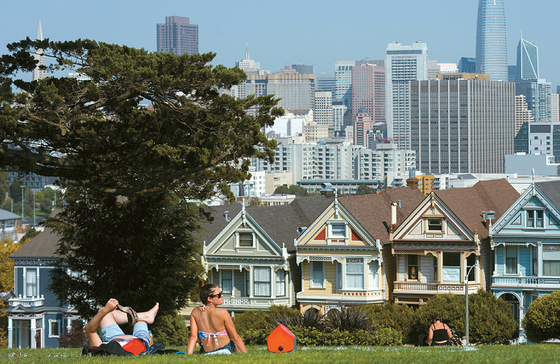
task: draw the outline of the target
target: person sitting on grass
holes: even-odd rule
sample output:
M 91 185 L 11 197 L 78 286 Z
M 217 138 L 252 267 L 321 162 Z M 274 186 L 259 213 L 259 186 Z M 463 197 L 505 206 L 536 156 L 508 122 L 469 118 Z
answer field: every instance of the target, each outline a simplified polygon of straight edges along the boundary
M 453 337 L 451 331 L 447 325 L 441 322 L 442 318 L 437 312 L 434 316 L 433 323 L 430 327 L 428 334 L 427 343 L 431 343 L 432 346 L 447 346 L 451 345 L 449 340 Z
M 91 355 L 96 355 L 100 354 L 105 355 L 113 354 L 118 355 L 127 355 L 127 353 L 137 355 L 149 349 L 151 344 L 150 335 L 147 325 L 153 323 L 158 312 L 160 303 L 156 303 L 154 307 L 148 311 L 136 313 L 132 308 L 119 305 L 118 300 L 111 298 L 85 326 L 85 331 L 91 346 L 90 348 L 84 348 L 84 354 Z M 133 335 L 126 335 L 118 325 L 127 323 L 133 326 Z M 102 344 L 116 343 L 120 344 L 120 347 L 114 344 L 101 348 Z M 97 332 L 97 328 L 101 328 L 98 336 Z M 97 354 L 95 349 L 102 349 Z M 124 351 L 120 350 L 121 346 Z
M 199 338 L 201 342 L 200 353 L 211 354 L 231 354 L 236 351 L 242 353 L 248 353 L 241 338 L 238 334 L 228 311 L 224 309 L 219 309 L 216 307 L 224 303 L 223 294 L 220 288 L 214 284 L 206 284 L 201 288 L 200 297 L 203 305 L 194 309 L 191 314 L 191 332 L 187 348 L 187 354 L 193 354 L 194 348 Z

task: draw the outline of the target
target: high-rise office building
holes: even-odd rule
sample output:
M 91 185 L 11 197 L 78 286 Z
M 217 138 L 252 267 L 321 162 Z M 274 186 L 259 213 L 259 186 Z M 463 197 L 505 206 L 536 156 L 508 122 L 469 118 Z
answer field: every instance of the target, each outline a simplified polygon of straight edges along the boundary
M 551 122 L 559 122 L 560 120 L 560 115 L 559 94 L 555 93 L 557 94 L 551 94 Z
M 315 91 L 315 108 L 313 114 L 313 121 L 317 122 L 320 125 L 327 125 L 334 129 L 333 111 L 332 100 L 332 92 L 319 92 Z
M 486 81 L 463 76 L 459 79 L 416 81 L 410 81 L 411 137 L 411 149 L 416 151 L 417 168 L 425 173 L 504 173 L 504 156 L 513 153 L 514 147 L 515 107 L 515 84 L 510 82 Z
M 302 74 L 314 74 L 314 65 L 298 64 L 292 64 L 291 68 L 296 70 L 297 73 Z
M 336 89 L 335 94 L 335 100 L 343 100 L 345 104 L 348 108 L 352 108 L 352 91 L 351 87 L 352 83 L 352 69 L 355 65 L 355 60 L 344 60 L 342 61 L 337 61 L 335 64 L 335 85 Z
M 381 122 L 385 122 L 385 68 L 371 64 L 363 64 L 358 66 L 354 66 L 352 70 L 352 119 L 354 125 L 358 114 L 363 108 L 374 123 Z
M 538 48 L 535 44 L 526 40 L 521 38 L 517 48 L 517 80 L 528 79 L 539 79 L 539 71 Z
M 333 98 L 335 97 L 336 89 L 336 84 L 335 77 L 319 76 L 321 77 L 316 77 L 316 91 L 323 92 L 331 92 L 333 96 Z
M 544 122 L 537 122 L 533 123 L 524 123 L 521 128 L 515 139 L 514 145 L 516 153 L 525 153 L 529 155 L 544 154 L 554 156 L 555 163 L 560 163 L 560 123 Z
M 181 55 L 186 53 L 190 55 L 199 53 L 199 42 L 198 25 L 190 24 L 190 21 L 188 17 L 170 16 L 166 18 L 166 23 L 157 23 L 157 51 L 164 53 L 173 53 L 177 55 Z
M 528 109 L 525 95 L 516 95 L 515 100 L 515 135 L 517 135 L 523 124 L 526 123 L 533 122 L 534 120 L 532 116 L 532 111 Z
M 508 81 L 507 45 L 506 22 L 505 17 L 504 0 L 479 0 L 478 9 L 476 40 L 476 72 L 490 75 L 492 81 Z
M 462 57 L 459 62 L 458 65 L 458 72 L 461 73 L 475 73 L 476 71 L 476 62 L 475 58 L 467 57 Z
M 248 45 L 246 45 L 246 48 L 245 59 L 238 62 L 236 62 L 236 66 L 245 71 L 245 70 L 258 71 L 260 70 L 260 63 L 250 59 L 250 57 Z
M 551 83 L 543 79 L 525 79 L 521 80 L 517 80 L 515 84 L 516 86 L 516 95 L 525 95 L 528 107 L 532 112 L 535 121 L 551 121 L 551 90 L 552 86 Z
M 39 62 L 33 72 L 32 77 L 32 81 L 42 79 L 47 77 L 48 75 L 47 69 L 41 69 L 40 66 L 46 67 L 47 63 L 46 62 L 46 57 L 42 49 L 37 49 L 34 53 L 34 59 Z M 38 24 L 36 40 L 43 40 L 41 20 L 39 18 Z
M 386 96 L 385 100 L 387 131 L 388 137 L 398 139 L 397 146 L 401 149 L 410 149 L 410 103 L 409 82 L 417 80 L 427 80 L 427 53 L 428 49 L 425 43 L 419 41 L 410 46 L 404 46 L 397 42 L 391 43 L 387 46 L 387 59 L 385 64 L 386 78 Z

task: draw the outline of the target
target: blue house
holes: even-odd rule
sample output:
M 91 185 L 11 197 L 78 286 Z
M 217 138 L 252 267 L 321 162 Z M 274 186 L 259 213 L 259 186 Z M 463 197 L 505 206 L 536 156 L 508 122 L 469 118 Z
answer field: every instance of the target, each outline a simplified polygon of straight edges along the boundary
M 5 238 L 9 238 L 13 241 L 18 241 L 18 233 L 16 227 L 17 222 L 21 217 L 11 212 L 1 209 L 0 210 L 0 241 L 4 241 Z
M 79 318 L 76 310 L 71 307 L 61 305 L 54 293 L 49 290 L 50 274 L 54 267 L 50 264 L 62 258 L 54 253 L 60 236 L 48 228 L 37 236 L 9 257 L 14 260 L 14 284 L 16 297 L 9 300 L 9 307 L 5 310 L 8 314 L 8 342 L 9 348 L 36 348 L 59 347 L 58 337 L 71 327 L 72 321 Z
M 560 289 L 560 181 L 534 183 L 529 187 L 524 192 L 502 216 L 492 223 L 490 230 L 491 248 L 494 252 L 494 269 L 492 277 L 491 290 L 496 297 L 501 297 L 512 305 L 514 317 L 521 323 L 529 305 L 537 298 Z

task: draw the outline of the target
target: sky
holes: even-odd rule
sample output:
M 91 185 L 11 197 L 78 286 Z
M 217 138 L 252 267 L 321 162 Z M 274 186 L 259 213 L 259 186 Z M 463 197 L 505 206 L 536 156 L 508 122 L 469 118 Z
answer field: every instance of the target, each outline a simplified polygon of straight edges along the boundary
M 428 58 L 443 63 L 457 63 L 461 57 L 474 57 L 478 0 L 393 0 L 389 1 L 369 0 L 285 0 L 281 1 L 259 0 L 72 0 L 3 0 L 0 15 L 0 54 L 7 53 L 6 44 L 30 37 L 35 38 L 39 18 L 42 23 L 43 36 L 52 40 L 71 40 L 86 38 L 156 51 L 156 24 L 165 22 L 165 16 L 184 16 L 199 27 L 199 51 L 217 53 L 213 63 L 232 67 L 245 57 L 245 50 L 248 43 L 251 59 L 260 62 L 261 68 L 277 72 L 285 66 L 297 63 L 314 64 L 316 76 L 334 76 L 334 65 L 337 60 L 370 59 L 385 59 L 386 45 L 396 41 L 408 46 L 420 39 L 428 45 Z M 521 31 L 524 38 L 537 44 L 539 48 L 540 77 L 552 83 L 554 94 L 560 82 L 560 32 L 559 28 L 560 0 L 505 0 L 506 24 L 508 36 L 508 61 L 510 65 L 516 64 L 516 53 Z

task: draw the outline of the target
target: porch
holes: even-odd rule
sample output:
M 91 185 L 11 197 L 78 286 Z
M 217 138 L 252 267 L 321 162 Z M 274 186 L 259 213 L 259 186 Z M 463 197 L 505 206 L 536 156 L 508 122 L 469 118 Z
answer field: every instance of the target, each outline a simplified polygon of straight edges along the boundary
M 560 278 L 547 277 L 523 276 L 492 276 L 492 282 L 491 289 L 502 288 L 538 289 L 551 289 L 556 290 L 560 289 Z
M 394 284 L 393 294 L 414 294 L 431 295 L 451 293 L 454 294 L 465 294 L 465 285 L 460 283 L 431 283 L 413 282 L 409 281 L 405 282 L 396 281 Z M 481 284 L 473 282 L 468 284 L 468 294 L 476 293 L 481 288 Z

